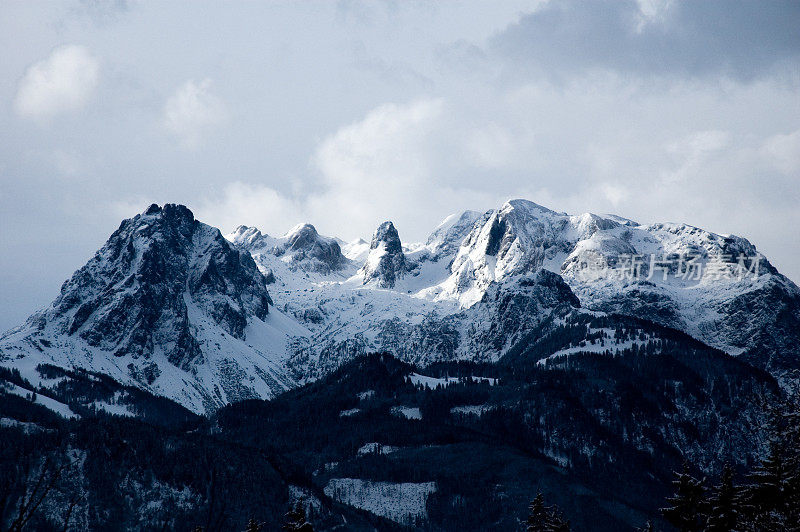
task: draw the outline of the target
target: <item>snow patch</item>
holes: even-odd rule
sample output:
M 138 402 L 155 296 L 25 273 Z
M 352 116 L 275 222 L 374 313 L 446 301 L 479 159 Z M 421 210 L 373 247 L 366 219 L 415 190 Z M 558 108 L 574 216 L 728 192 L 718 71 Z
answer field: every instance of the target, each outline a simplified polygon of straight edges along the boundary
M 418 407 L 398 406 L 394 406 L 391 410 L 392 415 L 399 417 L 403 417 L 407 419 L 416 420 L 421 420 L 422 418 L 420 410 Z
M 444 387 L 466 381 L 477 383 L 485 382 L 492 386 L 497 383 L 497 379 L 485 377 L 480 377 L 472 376 L 464 378 L 456 377 L 447 377 L 441 378 L 431 377 L 415 373 L 413 373 L 408 376 L 409 381 L 416 387 L 431 389 L 435 389 L 439 386 Z
M 370 481 L 354 478 L 332 478 L 323 490 L 326 495 L 338 501 L 388 519 L 400 524 L 414 526 L 418 521 L 427 517 L 426 505 L 429 495 L 436 492 L 436 482 L 414 483 L 395 483 Z
M 68 405 L 16 385 L 12 383 L 5 383 L 1 386 L 9 393 L 19 396 L 42 406 L 52 411 L 65 418 L 78 418 L 79 416 L 70 409 Z
M 397 451 L 399 448 L 395 446 L 384 445 L 380 443 L 374 442 L 370 442 L 372 443 L 367 443 L 358 449 L 357 455 L 361 456 L 371 454 L 389 454 Z

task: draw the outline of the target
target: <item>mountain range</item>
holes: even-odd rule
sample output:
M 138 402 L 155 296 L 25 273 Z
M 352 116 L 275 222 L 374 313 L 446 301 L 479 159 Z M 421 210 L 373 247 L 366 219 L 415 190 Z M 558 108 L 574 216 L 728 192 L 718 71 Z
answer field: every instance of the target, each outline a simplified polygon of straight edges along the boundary
M 277 237 L 243 225 L 226 235 L 199 221 L 184 205 L 153 205 L 122 224 L 95 255 L 64 284 L 54 302 L 0 337 L 0 419 L 5 430 L 17 430 L 87 464 L 115 452 L 83 434 L 96 424 L 114 432 L 116 422 L 144 438 L 159 460 L 148 464 L 145 451 L 111 461 L 119 482 L 100 492 L 86 467 L 74 474 L 105 515 L 85 516 L 84 528 L 114 528 L 108 514 L 134 523 L 138 509 L 119 510 L 109 494 L 195 521 L 215 508 L 204 469 L 188 463 L 179 475 L 170 464 L 170 449 L 217 449 L 202 459 L 231 474 L 226 492 L 236 500 L 244 489 L 224 457 L 236 462 L 256 451 L 275 491 L 272 506 L 243 501 L 228 517 L 242 520 L 258 508 L 274 521 L 287 501 L 302 500 L 326 530 L 350 522 L 354 528 L 506 529 L 523 520 L 527 502 L 538 489 L 560 504 L 578 527 L 612 530 L 640 525 L 656 509 L 671 471 L 688 459 L 705 474 L 716 475 L 725 461 L 745 469 L 765 452 L 758 431 L 766 416 L 763 406 L 800 381 L 800 289 L 743 238 L 672 223 L 645 225 L 614 215 L 559 213 L 523 199 L 483 212 L 468 211 L 448 217 L 421 243 L 405 243 L 392 221 L 381 222 L 370 240 L 345 241 L 320 235 L 311 224 L 302 224 Z M 149 484 L 129 489 L 129 469 L 146 475 Z M 478 510 L 471 520 L 459 515 L 463 504 Z M 492 488 L 488 497 L 479 487 L 463 485 L 466 478 Z M 62 430 L 65 445 L 51 441 Z M 173 506 L 162 506 L 169 491 Z
M 311 224 L 299 225 L 279 238 L 263 234 L 257 228 L 241 226 L 228 235 L 200 222 L 182 205 L 153 206 L 122 224 L 93 258 L 67 281 L 53 304 L 0 338 L 0 362 L 35 383 L 46 386 L 34 368 L 41 363 L 96 372 L 176 401 L 197 413 L 209 413 L 223 405 L 247 398 L 266 398 L 327 374 L 360 353 L 390 351 L 402 360 L 423 366 L 445 361 L 497 362 L 545 321 L 556 323 L 571 311 L 635 316 L 678 330 L 768 372 L 781 381 L 791 380 L 800 359 L 800 290 L 743 238 L 716 234 L 683 224 L 642 225 L 617 216 L 559 214 L 529 201 L 512 200 L 495 210 L 450 216 L 435 229 L 425 243 L 403 244 L 392 222 L 381 223 L 370 241 L 346 242 L 320 235 Z M 699 267 L 692 278 L 679 270 L 678 257 L 690 257 Z M 624 260 L 637 262 L 638 276 L 626 275 Z M 744 256 L 746 276 L 735 271 Z M 662 269 L 650 272 L 656 260 Z

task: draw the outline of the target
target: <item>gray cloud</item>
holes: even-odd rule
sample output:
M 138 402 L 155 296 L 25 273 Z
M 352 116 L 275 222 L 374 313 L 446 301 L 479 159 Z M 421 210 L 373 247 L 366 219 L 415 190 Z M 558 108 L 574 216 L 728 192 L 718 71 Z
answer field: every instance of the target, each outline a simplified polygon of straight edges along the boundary
M 800 113 L 798 87 L 796 41 L 786 30 L 796 21 L 796 7 L 764 2 L 767 12 L 753 13 L 754 3 L 722 14 L 718 3 L 579 4 L 468 0 L 461 2 L 254 3 L 86 2 L 58 3 L 8 2 L 0 19 L 0 49 L 6 51 L 0 68 L 0 329 L 11 327 L 54 298 L 62 282 L 94 253 L 121 221 L 153 202 L 185 202 L 204 220 L 230 231 L 238 223 L 254 224 L 275 235 L 301 221 L 313 222 L 322 233 L 344 237 L 369 236 L 379 222 L 392 217 L 405 241 L 424 239 L 428 230 L 452 211 L 495 207 L 509 197 L 526 197 L 557 210 L 615 212 L 644 222 L 679 221 L 748 237 L 785 273 L 800 281 L 800 212 Z M 46 120 L 32 120 L 16 103 L 29 71 L 63 46 L 77 43 L 97 67 L 97 80 L 78 92 L 81 68 L 49 68 L 29 100 Z M 715 35 L 713 16 L 725 27 Z M 63 66 L 88 62 L 55 61 Z
M 525 66 L 558 78 L 568 77 L 573 71 L 597 68 L 644 74 L 679 76 L 725 75 L 744 80 L 754 79 L 790 62 L 797 75 L 796 61 L 800 53 L 800 3 L 793 0 L 762 1 L 758 0 L 712 0 L 675 2 L 653 0 L 606 2 L 569 0 L 550 2 L 540 9 L 527 15 L 494 38 L 492 45 L 494 50 Z

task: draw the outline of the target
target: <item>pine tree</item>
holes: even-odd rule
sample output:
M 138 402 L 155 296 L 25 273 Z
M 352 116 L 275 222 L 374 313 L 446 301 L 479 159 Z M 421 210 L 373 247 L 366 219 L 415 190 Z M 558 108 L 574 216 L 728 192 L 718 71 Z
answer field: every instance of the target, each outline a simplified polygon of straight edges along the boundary
M 544 505 L 542 493 L 540 491 L 529 506 L 529 515 L 526 523 L 527 525 L 526 532 L 543 532 L 547 530 L 548 518 L 548 513 L 547 509 Z
M 714 488 L 714 493 L 709 502 L 709 514 L 706 531 L 710 532 L 727 532 L 735 529 L 739 521 L 739 503 L 737 495 L 737 490 L 733 483 L 733 472 L 729 464 L 725 463 L 720 479 L 720 484 Z
M 800 447 L 800 399 L 794 397 L 772 407 L 770 411 L 770 429 L 768 455 L 752 472 L 748 477 L 749 482 L 742 497 L 748 525 L 753 528 L 761 530 L 800 530 Z
M 555 506 L 549 507 L 545 506 L 542 494 L 539 492 L 529 506 L 529 515 L 526 524 L 526 528 L 527 532 L 568 532 L 570 529 L 569 521 L 564 520 L 560 510 Z
M 313 526 L 306 520 L 306 516 L 302 505 L 299 501 L 293 510 L 291 510 L 285 515 L 286 523 L 282 526 L 282 530 L 289 532 L 313 532 Z
M 682 532 L 691 532 L 703 530 L 706 520 L 707 501 L 705 499 L 705 489 L 703 485 L 703 480 L 696 479 L 690 474 L 688 462 L 684 462 L 682 473 L 676 473 L 676 479 L 672 482 L 675 487 L 675 494 L 667 499 L 668 506 L 660 510 L 666 520 Z

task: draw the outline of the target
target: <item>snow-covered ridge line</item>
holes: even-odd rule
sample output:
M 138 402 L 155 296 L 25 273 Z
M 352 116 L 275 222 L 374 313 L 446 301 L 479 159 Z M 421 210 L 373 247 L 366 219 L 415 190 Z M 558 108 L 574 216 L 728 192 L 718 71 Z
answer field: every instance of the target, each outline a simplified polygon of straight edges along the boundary
M 349 244 L 318 233 L 311 224 L 299 224 L 280 237 L 269 236 L 252 227 L 241 226 L 227 236 L 195 219 L 190 210 L 180 205 L 154 205 L 121 225 L 91 260 L 68 280 L 51 306 L 31 316 L 24 325 L 0 337 L 0 365 L 28 372 L 40 362 L 66 368 L 84 368 L 174 400 L 195 412 L 208 413 L 225 404 L 248 398 L 265 398 L 328 373 L 360 353 L 387 351 L 421 368 L 433 362 L 457 360 L 491 362 L 499 360 L 544 322 L 556 324 L 568 311 L 632 315 L 680 330 L 710 345 L 742 357 L 782 378 L 800 365 L 800 290 L 763 258 L 757 278 L 722 278 L 705 273 L 690 282 L 676 281 L 675 274 L 632 278 L 585 275 L 585 264 L 615 265 L 623 255 L 693 255 L 709 262 L 739 255 L 758 256 L 755 247 L 744 238 L 717 234 L 683 224 L 642 224 L 614 215 L 559 213 L 525 200 L 513 200 L 483 213 L 469 211 L 446 218 L 423 244 L 405 245 L 392 221 L 380 224 L 370 242 L 359 240 Z M 453 382 L 412 375 L 415 385 L 433 387 Z

